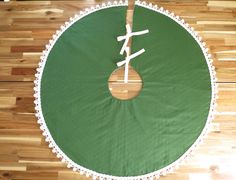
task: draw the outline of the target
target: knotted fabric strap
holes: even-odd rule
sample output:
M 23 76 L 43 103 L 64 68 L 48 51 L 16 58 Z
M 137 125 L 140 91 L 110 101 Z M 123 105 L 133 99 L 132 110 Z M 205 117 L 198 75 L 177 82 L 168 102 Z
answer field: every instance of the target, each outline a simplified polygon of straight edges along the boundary
M 125 40 L 125 41 L 120 52 L 121 55 L 123 55 L 126 48 L 128 44 L 129 38 L 133 36 L 136 36 L 145 34 L 149 32 L 149 30 L 145 30 L 136 32 L 132 32 L 131 29 L 130 25 L 128 23 L 126 26 L 126 33 L 127 31 L 126 35 L 122 36 L 118 36 L 117 39 L 117 41 L 120 41 Z

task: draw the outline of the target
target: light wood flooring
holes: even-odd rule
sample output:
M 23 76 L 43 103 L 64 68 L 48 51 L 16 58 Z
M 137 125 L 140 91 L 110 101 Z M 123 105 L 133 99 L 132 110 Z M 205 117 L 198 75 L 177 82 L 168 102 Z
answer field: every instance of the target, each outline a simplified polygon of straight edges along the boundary
M 73 15 L 81 9 L 100 3 L 100 1 L 86 0 L 80 1 L 22 1 L 0 2 L 0 179 L 4 180 L 8 180 L 12 179 L 17 180 L 76 180 L 89 179 L 85 177 L 73 172 L 65 167 L 50 150 L 45 142 L 35 118 L 34 113 L 33 83 L 35 71 L 42 51 L 54 32 L 66 21 Z M 150 2 L 157 4 L 173 12 L 186 20 L 203 38 L 212 53 L 217 74 L 219 90 L 217 104 L 218 102 L 217 113 L 212 125 L 212 130 L 206 138 L 201 146 L 189 160 L 181 165 L 175 172 L 161 178 L 161 180 L 236 180 L 236 1 L 191 0 L 175 0 L 171 1 L 167 0 L 151 0 Z

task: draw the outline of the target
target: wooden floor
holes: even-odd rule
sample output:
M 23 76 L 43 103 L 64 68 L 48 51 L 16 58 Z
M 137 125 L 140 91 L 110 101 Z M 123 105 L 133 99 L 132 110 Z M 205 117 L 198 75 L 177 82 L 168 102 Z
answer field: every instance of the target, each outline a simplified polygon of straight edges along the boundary
M 41 53 L 51 36 L 60 25 L 75 13 L 84 8 L 99 3 L 98 1 L 88 0 L 82 1 L 17 1 L 6 3 L 0 1 L 0 179 L 5 180 L 11 179 L 24 180 L 31 179 L 54 180 L 68 180 L 89 179 L 66 168 L 64 164 L 60 162 L 48 147 L 39 129 L 34 113 L 33 83 L 35 70 Z M 217 113 L 212 125 L 212 130 L 201 146 L 196 152 L 187 162 L 183 164 L 173 173 L 161 178 L 165 180 L 236 180 L 236 1 L 211 1 L 201 0 L 189 1 L 175 0 L 171 1 L 167 0 L 150 0 L 154 3 L 164 7 L 169 10 L 182 17 L 197 30 L 206 42 L 213 56 L 217 74 L 219 88 Z

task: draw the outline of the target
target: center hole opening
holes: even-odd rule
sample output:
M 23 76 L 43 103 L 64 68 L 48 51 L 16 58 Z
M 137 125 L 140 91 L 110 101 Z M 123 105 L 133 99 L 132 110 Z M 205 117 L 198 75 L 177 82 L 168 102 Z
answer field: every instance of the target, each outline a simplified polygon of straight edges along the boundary
M 124 75 L 125 67 L 123 66 L 113 71 L 110 76 L 108 80 L 108 84 L 109 90 L 112 96 L 118 99 L 123 100 L 127 100 L 132 99 L 139 95 L 142 88 L 143 84 L 142 80 L 140 76 L 135 69 L 134 69 L 130 66 L 129 65 L 129 70 L 128 83 L 125 83 L 124 80 Z

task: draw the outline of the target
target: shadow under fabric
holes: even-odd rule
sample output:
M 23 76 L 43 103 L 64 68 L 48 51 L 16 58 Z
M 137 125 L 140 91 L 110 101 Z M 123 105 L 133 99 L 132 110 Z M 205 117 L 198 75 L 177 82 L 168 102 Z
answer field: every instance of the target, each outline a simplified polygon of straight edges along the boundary
M 174 162 L 187 151 L 196 140 L 205 126 L 209 110 L 211 98 L 211 87 L 209 71 L 203 54 L 198 44 L 187 31 L 173 20 L 164 15 L 136 5 L 134 13 L 133 31 L 148 29 L 150 33 L 132 38 L 132 49 L 133 53 L 143 48 L 147 51 L 130 62 L 143 79 L 143 87 L 139 95 L 133 99 L 127 100 L 119 100 L 111 96 L 108 87 L 108 79 L 111 73 L 117 68 L 116 63 L 125 58 L 118 54 L 123 43 L 117 41 L 115 37 L 125 34 L 125 19 L 127 7 L 113 7 L 100 10 L 86 16 L 69 27 L 59 38 L 51 50 L 44 68 L 41 83 L 41 100 L 42 112 L 49 132 L 59 148 L 73 161 L 81 166 L 99 173 L 117 176 L 137 176 L 153 172 Z

